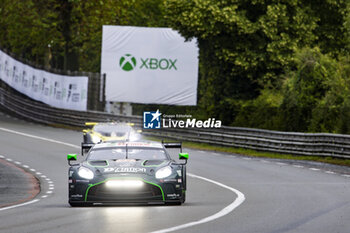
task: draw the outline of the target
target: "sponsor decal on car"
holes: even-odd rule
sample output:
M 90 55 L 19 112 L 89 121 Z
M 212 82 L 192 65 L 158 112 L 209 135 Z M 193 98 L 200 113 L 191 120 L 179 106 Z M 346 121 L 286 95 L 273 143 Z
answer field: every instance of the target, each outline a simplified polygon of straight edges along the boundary
M 84 196 L 80 194 L 75 194 L 70 196 L 73 198 L 82 198 Z
M 75 179 L 76 183 L 89 183 L 91 181 L 87 180 L 76 180 Z
M 111 172 L 118 173 L 146 173 L 146 169 L 144 168 L 128 167 L 120 167 L 116 168 L 104 168 L 104 173 L 113 173 Z
M 167 182 L 177 182 L 177 179 L 165 179 L 162 181 Z
M 171 198 L 177 197 L 181 197 L 179 196 L 181 195 L 177 194 L 173 193 L 175 194 L 167 194 L 167 197 L 173 197 Z

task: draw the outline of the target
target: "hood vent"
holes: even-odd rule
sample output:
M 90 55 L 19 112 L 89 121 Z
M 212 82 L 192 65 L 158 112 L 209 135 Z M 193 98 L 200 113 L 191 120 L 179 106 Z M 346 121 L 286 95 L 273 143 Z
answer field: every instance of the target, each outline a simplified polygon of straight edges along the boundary
M 98 167 L 103 166 L 108 166 L 108 162 L 105 160 L 96 160 L 92 161 L 88 161 L 89 165 Z
M 164 160 L 145 160 L 142 165 L 145 166 L 152 166 L 156 167 L 162 164 L 163 164 Z

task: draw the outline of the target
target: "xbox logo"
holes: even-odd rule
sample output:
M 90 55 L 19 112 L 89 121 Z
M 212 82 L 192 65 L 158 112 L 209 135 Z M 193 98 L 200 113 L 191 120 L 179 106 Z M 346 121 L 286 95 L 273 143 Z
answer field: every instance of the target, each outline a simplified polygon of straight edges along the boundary
M 120 59 L 119 63 L 121 68 L 125 71 L 129 71 L 133 70 L 136 66 L 136 61 L 135 56 L 134 58 L 131 54 L 127 54 L 123 56 Z

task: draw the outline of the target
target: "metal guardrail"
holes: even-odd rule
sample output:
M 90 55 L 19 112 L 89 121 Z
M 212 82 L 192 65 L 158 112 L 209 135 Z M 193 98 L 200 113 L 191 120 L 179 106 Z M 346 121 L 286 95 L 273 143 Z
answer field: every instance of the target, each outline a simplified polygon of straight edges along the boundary
M 256 129 L 224 126 L 220 128 L 203 128 L 199 129 L 187 128 L 165 128 L 154 130 L 143 129 L 143 135 L 186 141 L 206 143 L 219 146 L 237 147 L 257 150 L 298 155 L 325 156 L 344 158 L 350 158 L 350 135 L 331 134 L 323 133 L 306 133 L 284 132 Z M 114 115 L 102 112 L 90 111 L 85 112 L 60 109 L 54 108 L 40 102 L 34 101 L 2 84 L 0 88 L 0 108 L 17 115 L 28 120 L 51 125 L 53 124 L 63 126 L 84 127 L 84 123 L 88 121 L 97 121 L 99 122 L 110 121 L 133 122 L 137 127 L 142 128 L 142 117 L 138 116 L 132 116 Z

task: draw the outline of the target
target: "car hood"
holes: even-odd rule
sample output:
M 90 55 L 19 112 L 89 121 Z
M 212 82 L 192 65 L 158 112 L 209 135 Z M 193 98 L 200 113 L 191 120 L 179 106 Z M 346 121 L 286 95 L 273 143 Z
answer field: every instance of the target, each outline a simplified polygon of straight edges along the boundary
M 170 164 L 170 160 L 145 160 L 123 159 L 117 160 L 89 160 L 83 162 L 83 166 L 89 167 L 94 169 L 95 171 L 100 173 L 104 175 L 107 174 L 147 174 L 152 175 L 157 170 L 161 167 L 166 166 Z

